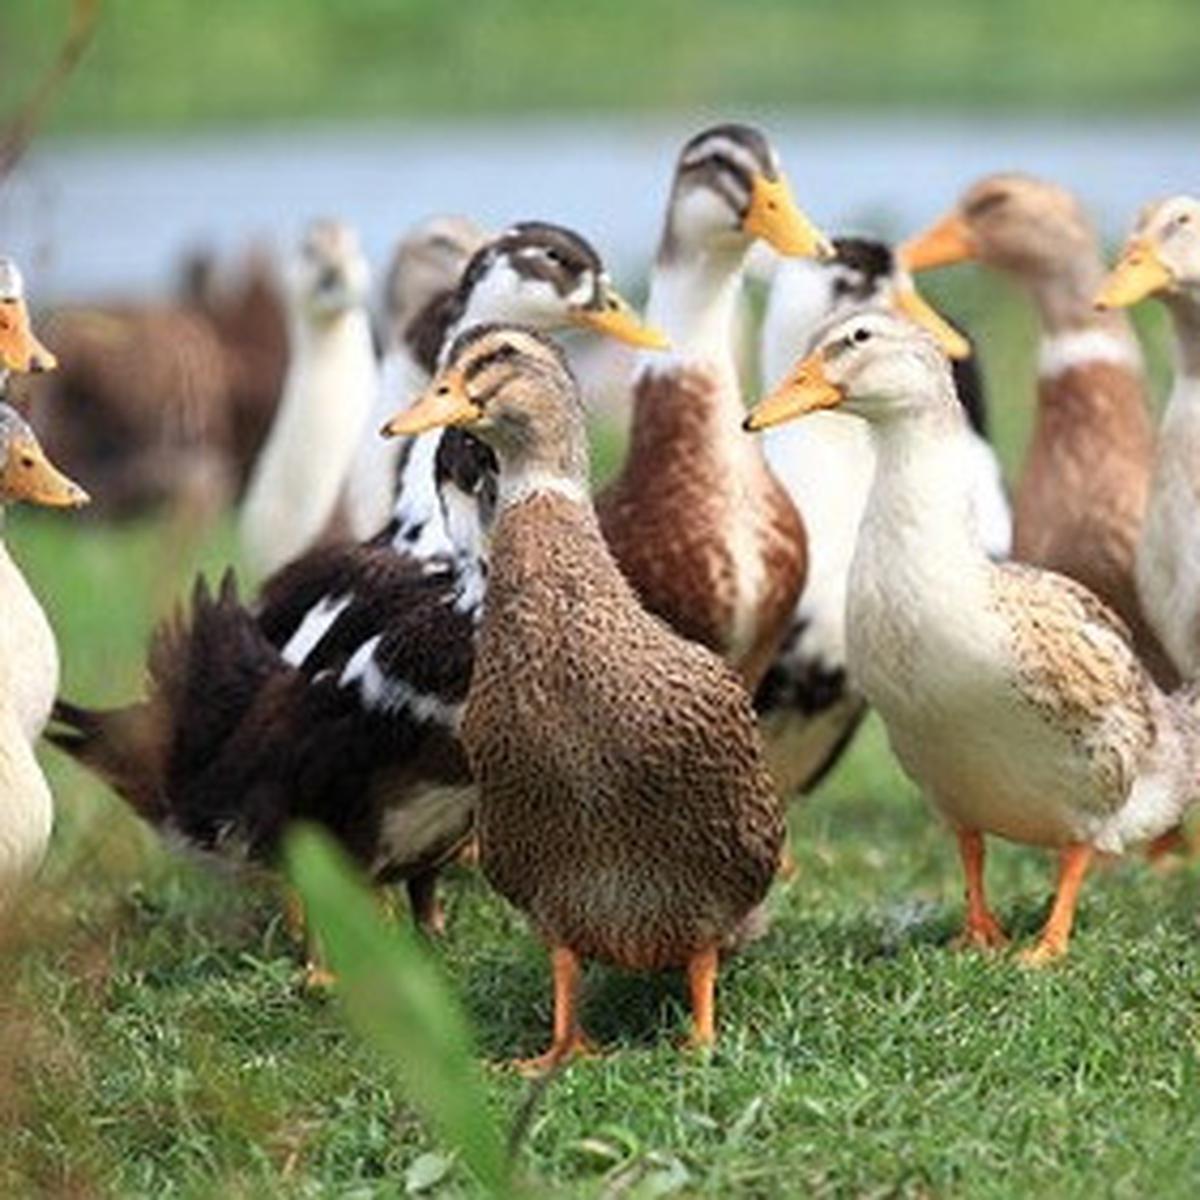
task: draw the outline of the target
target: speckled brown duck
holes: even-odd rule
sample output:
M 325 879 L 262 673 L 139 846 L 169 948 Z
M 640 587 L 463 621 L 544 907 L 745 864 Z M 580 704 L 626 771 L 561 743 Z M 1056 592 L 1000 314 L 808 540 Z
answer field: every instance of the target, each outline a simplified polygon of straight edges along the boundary
M 1058 571 L 1081 582 L 1113 608 L 1132 628 L 1138 649 L 1159 682 L 1169 687 L 1178 678 L 1142 613 L 1134 577 L 1135 548 L 1147 501 L 1154 442 L 1139 347 L 1124 313 L 1099 312 L 1092 303 L 1105 274 L 1096 234 L 1077 200 L 1065 188 L 1020 174 L 1001 174 L 985 178 L 969 189 L 949 215 L 901 248 L 902 259 L 914 272 L 972 258 L 1010 274 L 1028 289 L 1041 316 L 1042 336 L 1038 368 L 1038 402 L 1033 435 L 1015 497 L 1013 554 L 1019 560 Z
M 577 988 L 582 961 L 593 958 L 638 970 L 685 967 L 690 981 L 695 1042 L 713 1041 L 713 992 L 719 952 L 765 896 L 777 867 L 783 832 L 782 814 L 763 761 L 751 705 L 737 678 L 715 654 L 679 636 L 641 606 L 606 545 L 588 497 L 586 433 L 576 388 L 561 352 L 541 334 L 513 326 L 482 326 L 460 336 L 426 394 L 391 427 L 407 434 L 441 426 L 464 426 L 494 449 L 500 464 L 498 507 L 491 538 L 484 618 L 461 734 L 480 789 L 479 837 L 482 868 L 493 886 L 526 913 L 551 950 L 555 989 L 554 1039 L 536 1068 L 563 1060 L 584 1044 L 577 1014 Z
M 795 205 L 771 145 L 758 129 L 723 124 L 702 132 L 685 144 L 677 164 L 665 226 L 651 280 L 647 318 L 669 338 L 673 352 L 643 359 L 634 380 L 634 411 L 628 455 L 621 474 L 596 502 L 600 523 L 612 552 L 646 606 L 686 636 L 723 655 L 752 690 L 765 672 L 787 628 L 805 577 L 805 538 L 799 514 L 766 463 L 760 444 L 738 436 L 744 411 L 733 348 L 734 326 L 745 258 L 755 238 L 763 238 L 781 253 L 812 256 L 832 251 Z

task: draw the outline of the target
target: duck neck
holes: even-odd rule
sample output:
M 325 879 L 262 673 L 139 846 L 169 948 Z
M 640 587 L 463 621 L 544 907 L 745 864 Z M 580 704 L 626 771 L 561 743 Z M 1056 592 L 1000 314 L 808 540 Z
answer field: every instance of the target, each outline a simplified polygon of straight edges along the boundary
M 589 486 L 589 467 L 586 436 L 581 415 L 573 414 L 566 418 L 569 423 L 565 436 L 549 440 L 495 446 L 500 465 L 497 505 L 497 516 L 539 493 L 557 494 L 590 511 Z
M 1200 295 L 1187 289 L 1167 295 L 1165 300 L 1173 322 L 1176 342 L 1177 374 L 1176 392 L 1186 383 L 1189 394 L 1196 395 L 1200 390 L 1200 336 Z
M 681 366 L 706 368 L 736 382 L 736 364 L 734 354 L 734 334 L 741 288 L 744 249 L 734 247 L 679 250 L 661 254 L 652 273 L 646 320 L 665 332 L 672 346 L 668 352 L 647 352 L 643 362 L 647 371 L 667 370 Z M 740 400 L 734 387 L 734 399 L 740 411 Z
M 900 569 L 907 574 L 929 572 L 932 587 L 945 585 L 948 571 L 970 570 L 987 563 L 972 510 L 969 459 L 963 443 L 968 429 L 960 407 L 949 390 L 940 405 L 897 414 L 870 426 L 876 453 L 876 468 L 860 535 L 859 553 L 870 555 L 889 570 Z
M 1100 363 L 1140 373 L 1142 364 L 1140 350 L 1124 311 L 1098 311 L 1093 301 L 1104 279 L 1103 263 L 1092 247 L 1054 264 L 1053 269 L 1028 276 L 1027 282 L 1040 317 L 1042 333 L 1039 355 L 1039 377 L 1046 381 L 1078 367 Z

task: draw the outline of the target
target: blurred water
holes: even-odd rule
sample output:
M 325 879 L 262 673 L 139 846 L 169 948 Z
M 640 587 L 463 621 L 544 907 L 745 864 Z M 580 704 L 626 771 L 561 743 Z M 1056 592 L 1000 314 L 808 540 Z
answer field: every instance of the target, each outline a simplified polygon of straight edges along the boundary
M 524 217 L 549 218 L 575 227 L 595 241 L 622 279 L 641 276 L 654 249 L 671 164 L 680 142 L 704 121 L 658 119 L 512 120 L 491 123 L 326 127 L 180 136 L 165 139 L 42 143 L 0 193 L 0 246 L 28 265 L 39 300 L 165 289 L 180 252 L 202 243 L 232 249 L 254 234 L 288 239 L 314 214 L 336 214 L 357 224 L 372 255 L 381 260 L 398 231 L 431 212 L 462 211 L 493 227 Z M 1022 118 L 895 116 L 873 114 L 767 119 L 803 206 L 829 230 L 907 231 L 935 216 L 974 177 L 995 169 L 1019 168 L 1058 179 L 1083 195 L 1107 235 L 1119 235 L 1144 199 L 1170 191 L 1200 189 L 1200 169 L 1195 156 L 1196 120 L 1184 115 L 1068 123 Z

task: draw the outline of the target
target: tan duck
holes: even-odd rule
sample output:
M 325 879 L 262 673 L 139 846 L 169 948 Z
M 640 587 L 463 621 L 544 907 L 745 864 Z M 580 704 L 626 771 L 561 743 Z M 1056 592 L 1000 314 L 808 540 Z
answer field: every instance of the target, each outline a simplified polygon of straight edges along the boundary
M 967 887 L 966 943 L 987 947 L 1004 945 L 1004 931 L 986 903 L 983 876 L 985 834 L 1057 850 L 1061 864 L 1057 898 L 1039 941 L 1024 957 L 1034 965 L 1066 953 L 1080 886 L 1095 852 L 1116 853 L 1171 830 L 1200 795 L 1200 716 L 1194 694 L 1167 695 L 1157 687 L 1135 653 L 1122 621 L 1077 581 L 1036 567 L 990 561 L 973 518 L 966 421 L 944 356 L 928 334 L 890 314 L 871 312 L 840 321 L 747 420 L 756 429 L 810 412 L 833 408 L 866 420 L 873 436 L 878 465 L 854 554 L 847 594 L 847 641 L 850 674 L 882 718 L 898 760 L 958 835 Z
M 1137 547 L 1137 583 L 1144 610 L 1180 674 L 1187 680 L 1200 679 L 1200 200 L 1180 195 L 1147 208 L 1097 299 L 1103 308 L 1125 307 L 1151 295 L 1162 298 L 1174 321 L 1177 347 L 1176 378 L 1162 420 L 1145 519 Z
M 40 863 L 49 840 L 53 816 L 52 798 L 31 747 L 48 719 L 58 680 L 58 655 L 53 633 L 40 605 L 0 539 L 0 913 L 7 907 Z M 74 507 L 86 502 L 86 494 L 51 465 L 26 422 L 8 405 L 0 403 L 0 508 L 19 501 L 54 507 Z
M 1133 631 L 1138 649 L 1161 683 L 1170 687 L 1178 678 L 1141 612 L 1134 575 L 1135 548 L 1147 498 L 1154 442 L 1138 345 L 1124 314 L 1098 312 L 1092 303 L 1105 273 L 1096 234 L 1077 200 L 1063 188 L 1025 175 L 1001 174 L 985 178 L 968 190 L 950 214 L 900 249 L 903 260 L 914 272 L 971 258 L 1012 275 L 1028 289 L 1040 314 L 1042 334 L 1038 371 L 1038 404 L 1032 440 L 1015 497 L 1013 554 L 1018 560 L 1053 569 L 1078 580 L 1116 610 Z
M 713 995 L 719 954 L 765 896 L 777 867 L 783 833 L 782 813 L 766 770 L 749 700 L 735 676 L 714 653 L 680 637 L 644 610 L 607 549 L 588 496 L 588 454 L 583 409 L 563 355 L 546 337 L 521 327 L 484 325 L 460 335 L 426 394 L 389 427 L 405 435 L 440 426 L 464 426 L 493 448 L 500 465 L 497 515 L 492 530 L 483 627 L 460 734 L 481 790 L 478 822 L 481 865 L 490 883 L 528 916 L 551 950 L 555 1000 L 554 1037 L 549 1053 L 527 1065 L 536 1069 L 562 1060 L 585 1044 L 578 1020 L 577 991 L 582 961 L 595 958 L 634 970 L 686 968 L 692 998 L 694 1042 L 707 1045 L 714 1037 Z
M 647 319 L 668 336 L 673 353 L 645 357 L 634 379 L 634 411 L 628 455 L 620 476 L 597 500 L 598 516 L 612 552 L 646 606 L 683 634 L 722 654 L 752 690 L 768 667 L 787 628 L 805 577 L 805 532 L 793 504 L 768 467 L 760 446 L 737 435 L 744 411 L 734 352 L 735 323 L 745 257 L 757 237 L 788 255 L 829 255 L 832 249 L 796 207 L 771 145 L 758 129 L 723 124 L 700 133 L 684 146 L 677 164 L 664 229 L 650 283 Z

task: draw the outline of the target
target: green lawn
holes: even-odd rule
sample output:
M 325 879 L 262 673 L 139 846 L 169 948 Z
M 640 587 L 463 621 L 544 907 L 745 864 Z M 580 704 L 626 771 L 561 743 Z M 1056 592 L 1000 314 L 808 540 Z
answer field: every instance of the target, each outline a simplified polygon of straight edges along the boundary
M 1189 0 L 1054 0 L 920 0 L 612 0 L 587 4 L 572 0 L 106 0 L 97 41 L 65 97 L 54 127 L 62 130 L 165 129 L 256 120 L 365 117 L 662 110 L 725 113 L 773 107 L 932 106 L 942 110 L 993 108 L 1118 112 L 1194 102 L 1200 92 L 1200 28 Z M 16 102 L 52 55 L 70 0 L 6 0 L 0 8 L 0 113 Z
M 1097 872 L 1086 889 L 1071 959 L 1041 975 L 946 949 L 963 911 L 954 846 L 892 763 L 878 727 L 871 723 L 840 770 L 792 816 L 798 874 L 775 892 L 772 934 L 725 970 L 719 994 L 721 1045 L 708 1063 L 677 1051 L 687 1020 L 680 981 L 591 971 L 585 1016 L 610 1053 L 571 1067 L 542 1100 L 521 1153 L 521 1170 L 556 1194 L 619 1195 L 1193 1196 L 1200 1173 L 1199 960 L 1195 866 L 1157 875 L 1135 860 Z M 0 1196 L 402 1196 L 408 1168 L 433 1146 L 377 1056 L 346 1031 L 336 1002 L 305 995 L 271 887 L 240 886 L 172 856 L 110 796 L 56 755 L 46 753 L 60 809 L 54 848 L 23 935 L 0 953 Z M 155 525 L 114 532 L 76 520 L 13 513 L 8 535 L 61 631 L 67 694 L 90 701 L 127 697 L 137 684 L 142 643 L 154 614 L 182 589 L 196 563 L 218 566 L 228 556 L 228 531 L 199 543 Z M 496 1062 L 542 1049 L 549 1025 L 549 980 L 542 952 L 518 916 L 465 869 L 446 881 L 451 928 L 443 950 L 450 977 L 462 991 L 487 1058 Z M 1031 321 L 1010 295 L 970 273 L 941 286 L 953 312 L 971 317 L 984 342 L 1000 439 L 1010 464 L 1018 460 L 1027 420 Z M 989 873 L 998 913 L 1021 939 L 1033 935 L 1045 911 L 1052 865 L 1036 852 L 996 844 Z M 527 1085 L 501 1069 L 487 1072 L 489 1099 L 500 1121 L 512 1121 Z M 432 1190 L 449 1195 L 472 1191 L 461 1171 L 453 1171 Z

